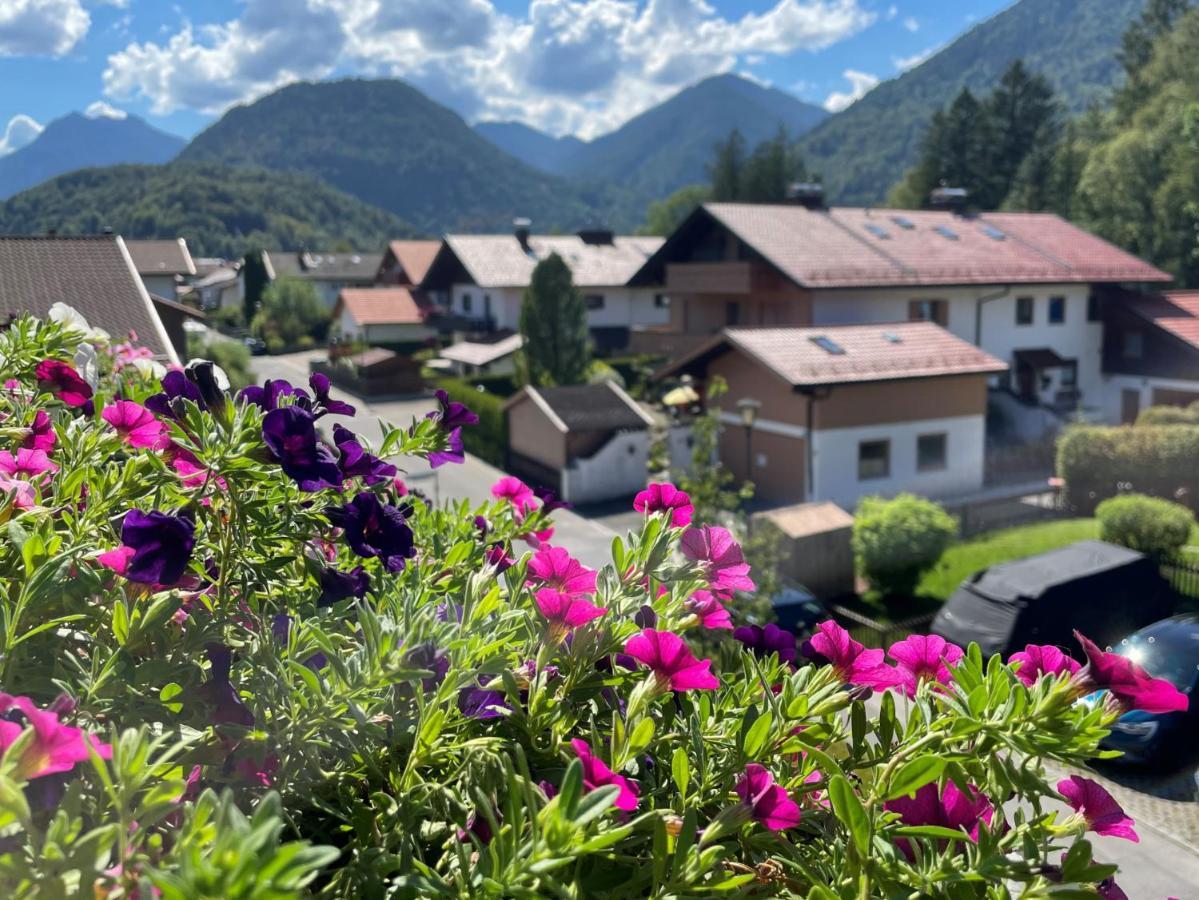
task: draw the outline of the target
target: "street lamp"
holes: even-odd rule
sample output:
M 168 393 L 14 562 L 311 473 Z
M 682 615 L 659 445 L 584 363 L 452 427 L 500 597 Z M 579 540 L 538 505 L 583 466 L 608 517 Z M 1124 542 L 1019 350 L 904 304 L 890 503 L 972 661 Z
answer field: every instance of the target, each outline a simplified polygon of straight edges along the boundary
M 760 401 L 747 397 L 737 401 L 736 406 L 740 414 L 741 420 L 745 428 L 746 442 L 746 480 L 752 480 L 752 433 L 761 405 Z

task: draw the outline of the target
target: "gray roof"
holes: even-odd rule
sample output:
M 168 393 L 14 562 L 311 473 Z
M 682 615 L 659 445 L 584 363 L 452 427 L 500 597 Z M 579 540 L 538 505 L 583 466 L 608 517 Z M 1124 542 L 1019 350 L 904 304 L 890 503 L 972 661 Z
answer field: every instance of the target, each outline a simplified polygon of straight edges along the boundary
M 442 358 L 460 363 L 480 366 L 489 364 L 518 351 L 523 345 L 523 337 L 518 332 L 491 343 L 467 341 L 461 341 L 443 349 L 440 354 Z
M 610 382 L 605 381 L 598 384 L 577 385 L 573 386 L 525 388 L 529 393 L 538 395 L 570 432 L 605 431 L 623 429 L 643 429 L 647 427 L 647 417 L 630 398 Z
M 664 243 L 661 237 L 615 236 L 611 243 L 587 243 L 577 235 L 533 235 L 528 239 L 530 250 L 527 254 L 515 235 L 447 235 L 445 241 L 476 285 L 483 287 L 527 287 L 536 263 L 556 252 L 571 269 L 574 284 L 579 287 L 616 287 L 624 285 Z
M 178 238 L 171 240 L 128 240 L 126 245 L 138 273 L 143 276 L 164 275 L 170 274 L 181 275 L 195 275 L 197 270 L 184 239 Z
M 263 252 L 264 261 L 273 277 L 295 277 L 313 280 L 325 280 L 369 284 L 373 283 L 383 258 L 383 253 L 346 253 L 272 250 Z
M 161 322 L 121 238 L 113 235 L 81 237 L 59 236 L 0 236 L 0 317 L 27 312 L 44 318 L 53 303 L 61 301 L 78 310 L 91 325 L 106 330 L 116 340 L 124 340 L 131 330 L 136 332 L 139 344 L 149 348 L 157 355 L 173 359 L 173 353 Z

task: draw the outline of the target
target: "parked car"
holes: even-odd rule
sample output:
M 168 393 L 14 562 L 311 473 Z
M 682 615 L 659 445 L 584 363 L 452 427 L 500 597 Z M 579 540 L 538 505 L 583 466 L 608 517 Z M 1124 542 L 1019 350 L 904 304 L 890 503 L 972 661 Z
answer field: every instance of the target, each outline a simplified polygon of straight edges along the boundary
M 247 336 L 242 339 L 243 345 L 247 347 L 252 355 L 264 355 L 266 352 L 266 344 L 262 339 L 252 336 Z
M 932 624 L 931 631 L 963 647 L 977 641 L 984 655 L 999 654 L 1006 656 L 1030 643 L 1074 647 L 1073 630 L 1078 628 L 1099 644 L 1113 644 L 1128 633 L 1168 616 L 1174 611 L 1175 596 L 1153 559 L 1133 550 L 1096 540 L 1089 540 L 1022 559 L 992 566 L 968 577 L 940 609 Z
M 1183 763 L 1199 749 L 1199 704 L 1194 702 L 1196 686 L 1199 682 L 1199 614 L 1184 614 L 1153 623 L 1118 642 L 1112 649 L 1136 662 L 1152 676 L 1168 681 L 1192 699 L 1188 711 L 1157 714 L 1134 710 L 1123 715 L 1114 724 L 1110 734 L 1101 743 L 1102 748 L 1123 751 L 1122 762 L 1168 767 Z M 1088 702 L 1098 702 L 1102 697 L 1102 691 L 1088 696 Z

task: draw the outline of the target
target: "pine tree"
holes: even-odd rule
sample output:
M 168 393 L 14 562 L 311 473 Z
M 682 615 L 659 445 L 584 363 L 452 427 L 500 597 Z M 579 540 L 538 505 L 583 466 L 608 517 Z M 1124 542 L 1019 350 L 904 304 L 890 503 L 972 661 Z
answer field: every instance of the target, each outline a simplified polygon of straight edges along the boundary
M 529 285 L 524 294 L 520 315 L 520 332 L 524 338 L 522 357 L 523 372 L 528 383 L 537 386 L 570 385 L 584 383 L 591 360 L 585 303 L 573 284 L 570 269 L 560 256 L 555 253 L 540 261 L 533 271 Z
M 986 209 L 996 208 L 1009 193 L 1017 174 L 1025 160 L 1035 149 L 1043 149 L 1056 143 L 1058 127 L 1058 110 L 1052 88 L 1043 76 L 1029 72 L 1021 60 L 1016 60 L 1005 71 L 998 85 L 985 102 L 983 113 L 990 119 L 989 125 L 991 141 L 987 169 L 972 176 L 976 182 L 976 203 Z
M 713 163 L 707 168 L 712 187 L 712 199 L 719 202 L 731 202 L 740 198 L 742 181 L 745 165 L 745 142 L 738 129 L 734 129 L 726 140 L 716 145 Z

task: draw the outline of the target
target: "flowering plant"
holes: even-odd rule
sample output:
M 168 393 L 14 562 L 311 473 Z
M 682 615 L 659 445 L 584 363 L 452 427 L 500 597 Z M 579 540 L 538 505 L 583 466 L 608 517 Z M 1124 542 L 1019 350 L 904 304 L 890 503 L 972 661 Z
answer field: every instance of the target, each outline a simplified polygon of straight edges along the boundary
M 318 378 L 306 387 L 274 382 L 231 396 L 210 363 L 164 374 L 123 362 L 83 324 L 19 318 L 0 334 L 0 441 L 13 462 L 0 491 L 0 890 L 3 896 L 198 897 L 671 896 L 675 895 L 1035 897 L 1096 889 L 1114 870 L 1093 860 L 1086 830 L 1136 837 L 1114 800 L 1083 778 L 1058 784 L 1043 762 L 1083 763 L 1121 709 L 1144 702 L 1166 709 L 1187 701 L 1086 642 L 1087 667 L 1072 669 L 1044 647 L 1009 663 L 934 639 L 912 638 L 886 652 L 867 650 L 829 621 L 802 647 L 777 627 L 734 626 L 734 592 L 753 589 L 752 574 L 728 531 L 690 519 L 687 496 L 663 487 L 644 498 L 642 529 L 612 542 L 612 563 L 595 572 L 553 541 L 552 497 L 505 478 L 490 503 L 433 505 L 403 486 L 398 464 L 455 463 L 471 413 L 448 400 L 404 430 L 385 426 L 377 448 L 353 429 L 352 409 Z M 695 655 L 693 637 L 722 636 L 712 659 Z M 96 365 L 93 385 L 74 366 L 81 352 Z M 1077 702 L 1095 689 L 1108 689 L 1111 704 Z

